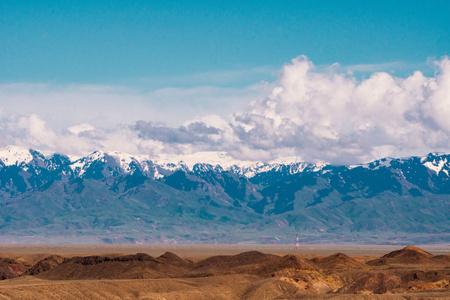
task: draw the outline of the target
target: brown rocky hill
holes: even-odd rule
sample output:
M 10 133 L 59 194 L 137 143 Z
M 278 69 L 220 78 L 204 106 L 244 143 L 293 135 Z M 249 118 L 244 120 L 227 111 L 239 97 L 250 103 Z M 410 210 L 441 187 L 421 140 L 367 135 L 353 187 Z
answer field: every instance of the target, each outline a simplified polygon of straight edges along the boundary
M 193 263 L 192 261 L 185 259 L 182 258 L 171 252 L 165 252 L 164 254 L 158 257 L 157 256 L 157 260 L 164 263 L 168 265 L 176 266 L 177 267 L 188 268 L 192 267 Z
M 257 265 L 268 262 L 275 261 L 280 257 L 272 254 L 265 254 L 258 251 L 250 251 L 239 254 L 227 256 L 214 256 L 203 260 L 194 265 L 193 271 L 198 272 L 213 272 L 211 273 L 228 271 L 233 268 L 246 266 L 251 265 Z
M 448 255 L 437 255 L 432 258 L 432 260 L 438 263 L 440 263 L 446 265 L 450 265 L 450 254 L 446 254 Z
M 149 278 L 179 277 L 187 271 L 182 268 L 173 266 L 158 260 L 149 255 L 143 253 L 139 253 L 135 255 L 117 256 L 97 256 L 75 257 L 66 260 L 62 263 L 54 267 L 47 271 L 38 274 L 37 277 L 45 279 L 61 280 L 76 279 L 126 279 Z
M 324 269 L 349 269 L 364 268 L 364 265 L 358 261 L 342 253 L 338 253 L 322 258 L 316 257 L 318 258 L 313 258 L 311 261 L 313 262 L 321 268 Z
M 394 251 L 387 254 L 382 257 L 389 258 L 404 258 L 404 257 L 416 259 L 419 258 L 431 258 L 434 256 L 433 255 L 417 247 L 413 246 L 406 246 L 406 247 L 400 250 Z
M 362 273 L 353 273 L 352 279 L 350 280 L 347 279 L 343 287 L 338 289 L 337 293 L 344 294 L 382 294 L 390 292 L 399 286 L 402 282 L 401 278 L 397 276 L 388 273 L 388 274 L 379 272 L 375 273 L 371 272 L 366 272 Z
M 36 275 L 43 272 L 47 271 L 57 266 L 65 261 L 65 258 L 61 256 L 57 255 L 52 255 L 38 262 L 25 272 L 26 275 Z
M 0 280 L 18 277 L 20 275 L 23 273 L 27 270 L 27 266 L 24 265 L 18 262 L 17 260 L 8 258 L 0 258 Z
M 367 262 L 366 264 L 376 266 L 376 265 L 397 264 L 414 264 L 429 263 L 434 256 L 431 254 L 417 247 L 412 246 L 408 246 L 404 248 L 396 251 L 394 251 L 389 253 L 385 255 L 380 258 Z
M 270 298 L 293 299 L 309 299 L 315 293 L 317 300 L 322 296 L 344 299 L 347 295 L 362 294 L 389 294 L 408 295 L 412 292 L 416 293 L 429 292 L 450 299 L 450 263 L 447 255 L 435 256 L 416 247 L 409 246 L 380 257 L 376 263 L 366 265 L 340 252 L 326 257 L 317 257 L 309 260 L 298 254 L 281 255 L 267 254 L 255 250 L 235 255 L 213 256 L 195 263 L 168 251 L 156 258 L 144 253 L 129 255 L 105 255 L 77 256 L 65 258 L 57 255 L 52 255 L 40 260 L 26 271 L 25 276 L 0 282 L 0 288 L 3 294 L 8 284 L 14 289 L 14 283 L 32 282 L 30 286 L 39 281 L 39 291 L 46 285 L 56 281 L 73 284 L 78 281 L 85 283 L 94 282 L 103 282 L 110 286 L 126 282 L 127 286 L 139 289 L 131 298 L 204 299 L 259 299 Z M 4 258 L 0 262 L 0 267 L 5 266 L 11 273 L 5 273 L 5 278 L 17 277 L 10 267 L 20 265 L 16 260 Z M 53 291 L 56 299 L 62 298 L 57 289 L 62 284 L 55 284 Z M 27 298 L 15 289 L 15 298 Z M 165 294 L 160 294 L 163 289 L 171 285 L 175 290 L 166 290 Z M 199 297 L 205 289 L 209 291 L 207 296 Z M 92 293 L 86 290 L 85 298 Z M 213 298 L 220 291 L 222 296 Z M 78 295 L 72 299 L 84 298 Z M 225 295 L 236 295 L 231 298 Z
M 296 255 L 289 254 L 270 261 L 265 263 L 255 272 L 259 275 L 267 276 L 271 276 L 278 272 L 283 270 L 287 270 L 291 272 L 291 273 L 295 273 L 301 271 L 318 271 L 318 268 L 311 262 Z

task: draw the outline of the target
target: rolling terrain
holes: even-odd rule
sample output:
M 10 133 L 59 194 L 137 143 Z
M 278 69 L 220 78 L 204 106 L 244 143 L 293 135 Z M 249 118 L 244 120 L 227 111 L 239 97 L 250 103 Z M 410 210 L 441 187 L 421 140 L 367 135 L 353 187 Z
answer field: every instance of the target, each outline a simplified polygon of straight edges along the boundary
M 450 262 L 449 255 L 435 255 L 416 247 L 408 246 L 379 257 L 362 256 L 358 257 L 350 257 L 343 253 L 336 253 L 329 256 L 292 254 L 283 255 L 249 251 L 233 255 L 218 255 L 196 260 L 187 259 L 169 251 L 155 258 L 147 253 L 91 255 L 80 256 L 68 255 L 62 256 L 53 254 L 45 257 L 19 256 L 12 258 L 3 257 L 0 266 L 3 275 L 7 270 L 12 275 L 0 281 L 0 299 L 26 298 L 31 299 L 171 299 L 326 299 L 443 299 L 450 297 Z

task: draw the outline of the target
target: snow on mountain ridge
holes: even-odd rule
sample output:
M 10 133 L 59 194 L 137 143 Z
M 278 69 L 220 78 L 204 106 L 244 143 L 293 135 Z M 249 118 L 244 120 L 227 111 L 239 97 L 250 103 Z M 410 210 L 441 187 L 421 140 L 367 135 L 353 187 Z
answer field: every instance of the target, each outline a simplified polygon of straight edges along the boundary
M 391 167 L 394 161 L 404 163 L 410 160 L 415 159 L 420 159 L 420 163 L 427 168 L 432 171 L 433 171 L 438 175 L 442 170 L 448 177 L 450 168 L 449 162 L 445 154 L 441 153 L 428 153 L 430 154 L 421 157 L 415 156 L 398 158 L 394 158 L 388 157 L 373 161 L 369 163 L 352 165 L 348 166 L 349 170 L 358 167 L 362 167 L 374 170 L 376 170 L 382 167 Z
M 156 164 L 167 170 L 173 171 L 180 170 L 187 170 L 191 171 L 195 168 L 206 171 L 205 167 L 202 168 L 201 165 L 208 165 L 213 167 L 213 169 L 219 167 L 226 171 L 230 171 L 249 178 L 254 176 L 259 173 L 267 172 L 273 170 L 278 171 L 284 166 L 290 166 L 289 170 L 290 174 L 293 174 L 304 171 L 308 166 L 320 169 L 325 165 L 325 163 L 315 164 L 306 163 L 299 157 L 286 157 L 273 160 L 268 162 L 264 162 L 244 160 L 237 160 L 233 158 L 225 152 L 220 152 L 210 151 L 208 152 L 199 152 L 188 155 L 166 155 L 154 160 L 155 164 Z
M 94 151 L 94 152 L 87 156 L 81 158 L 70 164 L 70 169 L 71 167 L 72 171 L 78 173 L 78 176 L 82 176 L 91 163 L 98 160 L 104 160 L 104 152 L 102 151 Z
M 319 165 L 311 164 L 303 162 L 299 157 L 294 157 L 282 158 L 268 162 L 259 162 L 233 159 L 231 156 L 224 152 L 216 152 L 212 151 L 206 152 L 199 152 L 188 155 L 163 155 L 152 160 L 146 155 L 132 155 L 117 151 L 95 151 L 89 155 L 78 159 L 72 162 L 70 168 L 80 176 L 82 176 L 91 163 L 98 160 L 105 161 L 106 155 L 114 159 L 125 173 L 129 173 L 132 171 L 131 164 L 134 163 L 138 165 L 142 172 L 146 173 L 150 172 L 150 165 L 154 164 L 152 170 L 154 179 L 165 177 L 157 169 L 173 172 L 178 170 L 191 171 L 195 169 L 199 171 L 206 171 L 210 169 L 217 169 L 219 166 L 222 170 L 231 171 L 241 176 L 252 177 L 259 173 L 266 172 L 273 170 L 278 171 L 284 166 L 290 166 L 289 170 L 290 174 L 302 172 L 308 167 L 319 170 L 326 164 L 322 163 Z
M 449 175 L 450 166 L 448 160 L 449 154 L 435 152 L 433 153 L 429 153 L 428 155 L 420 157 L 420 162 L 427 168 L 432 171 L 436 172 L 437 176 L 440 172 L 444 172 L 448 177 Z
M 211 170 L 219 170 L 230 171 L 241 176 L 245 176 L 249 178 L 261 173 L 272 171 L 281 171 L 284 167 L 289 174 L 293 174 L 308 171 L 316 172 L 324 169 L 328 164 L 323 162 L 309 163 L 304 162 L 300 157 L 283 157 L 267 162 L 262 162 L 246 160 L 239 160 L 235 159 L 225 152 L 211 151 L 199 152 L 187 155 L 173 155 L 163 154 L 158 157 L 151 159 L 149 155 L 133 155 L 117 151 L 105 151 L 99 150 L 83 157 L 69 157 L 71 163 L 69 166 L 77 176 L 82 176 L 90 165 L 95 161 L 99 161 L 106 162 L 107 156 L 113 159 L 117 164 L 118 168 L 126 174 L 133 172 L 134 168 L 133 164 L 144 173 L 151 176 L 156 179 L 162 178 L 170 172 L 174 172 L 178 170 L 189 171 L 194 171 L 205 172 Z M 448 177 L 450 169 L 450 162 L 444 154 L 436 153 L 431 153 L 423 157 L 384 158 L 365 164 L 359 164 L 348 166 L 349 169 L 360 167 L 376 170 L 382 167 L 391 167 L 393 162 L 406 162 L 409 160 L 419 158 L 422 165 L 429 169 L 437 174 L 444 172 Z M 5 166 L 19 165 L 27 165 L 37 157 L 35 152 L 18 146 L 8 146 L 0 150 L 0 160 Z
M 208 164 L 214 166 L 220 165 L 222 168 L 227 169 L 233 166 L 245 167 L 250 166 L 256 162 L 251 161 L 235 160 L 229 155 L 225 152 L 213 151 L 206 151 L 185 155 L 160 155 L 160 157 L 153 160 L 153 162 L 159 165 L 167 165 L 171 164 L 178 165 L 182 165 L 186 167 L 191 171 L 195 165 L 200 164 Z
M 431 161 L 433 162 L 428 161 L 422 164 L 426 167 L 431 170 L 436 172 L 436 174 L 438 174 L 442 171 L 447 174 L 447 176 L 449 175 L 448 170 L 442 168 L 447 165 L 447 159 L 445 158 L 441 160 L 440 159 L 437 163 L 436 160 Z
M 7 146 L 7 147 L 0 149 L 0 159 L 6 166 L 19 165 L 23 163 L 26 164 L 32 161 L 33 160 L 33 156 L 28 149 L 16 146 Z
M 118 165 L 121 170 L 127 174 L 132 172 L 132 163 L 136 164 L 140 167 L 142 172 L 148 172 L 149 170 L 148 162 L 150 161 L 149 157 L 145 155 L 138 155 L 136 156 L 121 152 L 117 151 L 95 151 L 87 156 L 79 158 L 73 162 L 70 166 L 73 171 L 78 173 L 79 176 L 82 176 L 87 168 L 95 161 L 99 161 L 106 162 L 107 159 L 106 156 L 113 158 Z
M 367 163 L 363 164 L 357 164 L 348 166 L 349 169 L 352 169 L 357 167 L 361 167 L 369 169 L 376 170 L 382 167 L 390 167 L 394 158 L 388 157 L 386 158 L 384 158 Z
M 145 155 L 132 155 L 125 153 L 117 151 L 109 151 L 105 154 L 114 158 L 119 164 L 120 168 L 126 172 L 126 173 L 130 173 L 132 171 L 131 164 L 134 163 L 140 165 L 141 169 L 141 171 L 145 172 L 149 172 L 149 168 L 148 163 L 150 160 L 149 156 Z

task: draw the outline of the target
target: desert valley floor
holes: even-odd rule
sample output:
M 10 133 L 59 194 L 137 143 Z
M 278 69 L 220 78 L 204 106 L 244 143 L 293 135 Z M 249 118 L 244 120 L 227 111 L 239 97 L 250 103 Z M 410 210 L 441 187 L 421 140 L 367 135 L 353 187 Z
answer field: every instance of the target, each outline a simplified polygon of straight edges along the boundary
M 304 245 L 296 251 L 292 245 L 0 245 L 0 287 L 0 299 L 450 299 L 450 246 L 382 246 Z

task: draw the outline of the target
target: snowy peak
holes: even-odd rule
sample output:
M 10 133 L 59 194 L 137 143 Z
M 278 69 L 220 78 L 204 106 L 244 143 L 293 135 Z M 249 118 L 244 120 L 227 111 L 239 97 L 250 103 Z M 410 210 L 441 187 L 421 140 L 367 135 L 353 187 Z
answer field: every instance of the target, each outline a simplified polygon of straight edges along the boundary
M 105 162 L 106 160 L 105 156 L 103 151 L 95 151 L 89 155 L 81 158 L 77 160 L 70 165 L 70 167 L 78 176 L 82 176 L 91 165 L 95 162 Z
M 221 172 L 225 171 L 234 173 L 239 176 L 243 176 L 250 178 L 255 176 L 260 173 L 269 172 L 282 172 L 288 174 L 294 174 L 305 171 L 319 171 L 325 164 L 313 164 L 302 162 L 300 157 L 283 158 L 268 162 L 259 162 L 235 159 L 225 152 L 212 151 L 195 153 L 187 155 L 164 155 L 152 160 L 146 155 L 132 155 L 117 151 L 96 151 L 86 156 L 70 160 L 67 156 L 56 154 L 48 158 L 36 151 L 13 146 L 0 150 L 0 162 L 7 166 L 14 165 L 26 165 L 35 161 L 33 164 L 45 165 L 46 169 L 53 170 L 60 167 L 61 164 L 67 164 L 67 166 L 75 176 L 80 177 L 86 176 L 86 172 L 101 168 L 107 168 L 111 174 L 115 173 L 131 174 L 138 170 L 145 175 L 153 178 L 158 179 L 180 170 L 186 172 Z
M 207 168 L 208 170 L 211 166 L 214 168 L 218 166 L 225 170 L 228 170 L 234 166 L 243 167 L 249 166 L 255 163 L 251 161 L 237 160 L 233 158 L 225 152 L 215 151 L 207 151 L 203 152 L 199 152 L 187 155 L 162 155 L 158 158 L 153 161 L 161 167 L 173 170 L 181 170 L 192 171 L 195 169 Z
M 89 155 L 81 158 L 71 163 L 70 168 L 79 176 L 83 176 L 87 170 L 100 165 L 105 165 L 109 168 L 111 172 L 119 172 L 127 174 L 133 173 L 137 169 L 144 173 L 149 173 L 152 163 L 147 156 L 132 156 L 132 155 L 116 151 L 95 151 Z
M 131 165 L 136 164 L 140 166 L 145 166 L 149 160 L 149 157 L 147 156 L 142 155 L 138 156 L 132 156 L 132 155 L 121 152 L 115 151 L 110 151 L 112 152 L 108 152 L 105 154 L 115 159 L 115 161 L 119 164 L 120 168 L 127 172 L 128 173 L 132 171 Z
M 449 176 L 450 167 L 449 162 L 450 162 L 449 155 L 440 155 L 436 153 L 430 153 L 430 154 L 426 156 L 421 158 L 421 163 L 430 170 L 435 172 L 438 176 L 441 172 L 446 174 L 446 176 Z
M 426 167 L 428 169 L 438 176 L 443 175 L 449 176 L 450 168 L 450 155 L 447 154 L 431 153 L 427 155 L 420 157 L 416 156 L 401 158 L 384 158 L 365 164 L 352 165 L 347 168 L 350 169 L 361 167 L 366 168 L 372 170 L 377 170 L 381 168 L 392 168 L 396 169 L 406 166 L 413 167 L 414 165 Z
M 282 172 L 291 175 L 302 172 L 307 171 L 313 170 L 317 165 L 301 162 L 295 162 L 297 163 L 290 162 L 286 164 L 282 163 L 274 162 L 265 163 L 257 162 L 252 165 L 239 168 L 240 167 L 236 166 L 231 169 L 234 173 L 250 178 L 255 176 L 260 173 L 273 172 Z
M 384 159 L 377 160 L 366 165 L 371 169 L 374 170 L 384 167 L 388 168 L 391 167 L 392 161 L 395 159 L 391 158 L 382 158 Z
M 218 172 L 223 171 L 227 171 L 232 172 L 240 176 L 244 176 L 250 178 L 255 176 L 260 173 L 272 171 L 285 171 L 290 174 L 293 174 L 316 168 L 321 169 L 325 164 L 317 165 L 303 162 L 301 158 L 297 157 L 283 158 L 267 162 L 260 162 L 244 160 L 237 160 L 224 152 L 208 151 L 210 152 L 198 152 L 193 154 L 180 156 L 164 156 L 154 161 L 159 166 L 163 169 L 168 170 L 173 172 L 179 170 L 185 171 L 202 172 L 214 171 Z
M 216 151 L 202 152 L 186 155 L 162 155 L 155 159 L 145 155 L 132 155 L 117 151 L 96 151 L 86 156 L 71 161 L 67 156 L 57 154 L 47 157 L 37 151 L 15 146 L 8 146 L 0 150 L 0 166 L 18 166 L 26 170 L 31 166 L 44 168 L 50 170 L 63 169 L 77 177 L 85 177 L 87 173 L 97 172 L 106 175 L 125 174 L 132 174 L 137 170 L 145 176 L 155 179 L 159 179 L 178 171 L 198 173 L 213 172 L 231 172 L 239 176 L 250 178 L 257 176 L 258 174 L 275 172 L 280 174 L 289 175 L 305 172 L 328 172 L 334 167 L 325 163 L 305 163 L 300 157 L 282 158 L 267 162 L 259 162 L 244 160 L 237 160 L 226 153 Z M 450 177 L 450 155 L 431 153 L 423 157 L 389 158 L 380 159 L 369 163 L 343 167 L 350 170 L 354 168 L 361 167 L 372 170 L 388 168 L 398 169 L 424 167 L 436 175 Z
M 15 165 L 19 166 L 23 164 L 27 164 L 33 160 L 33 156 L 30 151 L 30 150 L 20 147 L 16 146 L 7 146 L 7 147 L 0 149 L 0 161 L 6 166 L 10 166 Z

